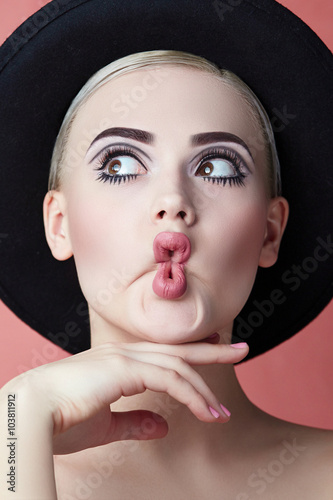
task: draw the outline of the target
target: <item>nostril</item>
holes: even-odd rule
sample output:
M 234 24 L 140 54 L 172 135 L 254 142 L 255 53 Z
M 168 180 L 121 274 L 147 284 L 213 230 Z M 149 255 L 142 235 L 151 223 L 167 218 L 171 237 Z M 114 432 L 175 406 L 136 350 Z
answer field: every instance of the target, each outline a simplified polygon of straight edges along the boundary
M 160 219 L 162 219 L 166 216 L 167 212 L 165 210 L 161 210 L 157 215 Z M 180 211 L 177 213 L 177 217 L 179 217 L 183 220 L 184 220 L 186 216 L 186 212 L 184 211 Z

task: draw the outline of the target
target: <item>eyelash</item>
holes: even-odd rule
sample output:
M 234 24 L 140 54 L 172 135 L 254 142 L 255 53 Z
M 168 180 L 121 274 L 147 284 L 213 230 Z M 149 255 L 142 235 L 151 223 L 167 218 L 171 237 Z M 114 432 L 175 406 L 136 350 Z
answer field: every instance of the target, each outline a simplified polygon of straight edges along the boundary
M 211 183 L 221 184 L 224 186 L 228 183 L 230 187 L 231 185 L 245 186 L 244 179 L 248 176 L 240 169 L 247 169 L 246 165 L 242 158 L 234 151 L 229 149 L 223 148 L 218 149 L 213 149 L 203 152 L 200 158 L 199 163 L 197 170 L 207 161 L 211 159 L 223 159 L 229 161 L 236 171 L 237 175 L 233 176 L 219 177 L 202 177 L 204 181 L 213 182 Z
M 118 146 L 115 148 L 111 148 L 107 149 L 103 155 L 98 161 L 99 165 L 96 169 L 99 173 L 97 179 L 102 182 L 106 182 L 108 181 L 112 184 L 120 183 L 129 180 L 133 180 L 137 178 L 139 174 L 113 175 L 103 172 L 109 162 L 114 158 L 120 156 L 129 156 L 139 161 L 135 152 L 135 151 L 130 148 L 122 146 Z
M 220 149 L 213 149 L 203 152 L 199 160 L 197 170 L 207 161 L 211 159 L 224 159 L 230 162 L 235 169 L 237 175 L 228 177 L 207 177 L 203 176 L 202 179 L 205 181 L 223 185 L 224 186 L 228 183 L 230 187 L 231 185 L 245 186 L 244 179 L 248 176 L 240 170 L 246 168 L 246 165 L 240 156 L 234 151 L 223 148 Z M 95 170 L 99 171 L 97 179 L 102 182 L 108 182 L 111 184 L 115 184 L 136 179 L 140 174 L 111 175 L 103 171 L 111 160 L 119 156 L 128 156 L 134 158 L 143 166 L 145 166 L 138 160 L 136 152 L 131 148 L 124 146 L 119 146 L 107 149 L 100 159 L 98 161 L 99 165 Z

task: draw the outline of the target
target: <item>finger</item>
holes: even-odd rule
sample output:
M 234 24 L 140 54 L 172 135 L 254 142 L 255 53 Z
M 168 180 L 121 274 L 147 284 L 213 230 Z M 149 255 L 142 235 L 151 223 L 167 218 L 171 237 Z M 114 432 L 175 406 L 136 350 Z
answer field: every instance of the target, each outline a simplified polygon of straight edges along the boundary
M 119 356 L 125 359 L 127 366 L 120 371 L 124 377 L 122 384 L 122 395 L 129 396 L 143 392 L 146 388 L 156 392 L 163 392 L 168 394 L 181 403 L 187 406 L 192 413 L 200 420 L 207 422 L 212 422 L 216 421 L 223 422 L 227 421 L 229 417 L 224 411 L 214 396 L 206 398 L 192 383 L 185 378 L 176 370 L 171 368 L 167 368 L 129 358 L 124 356 Z M 133 373 L 137 374 L 133 377 Z M 130 379 L 128 374 L 131 374 Z
M 132 410 L 134 411 L 122 412 L 112 412 L 112 425 L 109 433 L 105 435 L 104 444 L 117 440 L 144 440 L 159 439 L 165 437 L 168 432 L 168 425 L 165 419 L 160 414 L 145 410 Z
M 94 392 L 94 396 L 85 402 L 87 410 L 91 417 L 96 412 L 96 408 L 104 406 L 118 400 L 122 396 L 131 396 L 142 393 L 147 389 L 157 392 L 165 392 L 182 404 L 186 405 L 198 419 L 207 422 L 226 422 L 230 417 L 225 413 L 208 387 L 205 384 L 204 394 L 193 385 L 192 381 L 197 380 L 199 376 L 193 371 L 195 378 L 188 380 L 178 373 L 175 359 L 173 368 L 165 362 L 166 366 L 160 366 L 151 361 L 158 355 L 150 353 L 149 362 L 143 360 L 143 352 L 138 356 L 134 356 L 133 351 L 118 348 L 120 344 L 107 343 L 94 348 L 94 353 L 85 354 L 89 362 L 87 366 L 88 371 L 93 374 L 97 369 L 99 390 L 97 395 L 95 387 L 96 377 L 88 377 L 85 388 Z M 75 391 L 72 398 L 77 399 L 77 391 L 81 389 L 74 383 Z M 185 362 L 179 358 L 178 366 L 182 362 L 185 368 Z M 82 415 L 78 414 L 75 419 L 83 419 Z M 137 346 L 139 344 L 122 344 L 127 345 Z M 66 411 L 68 405 L 65 405 L 64 411 Z M 208 408 L 213 408 L 214 413 Z M 62 431 L 68 430 L 62 427 Z M 73 406 L 69 403 L 70 408 Z
M 168 427 L 167 423 L 163 417 L 153 412 L 144 410 L 138 410 L 127 412 L 111 412 L 110 407 L 108 405 L 96 415 L 90 419 L 79 424 L 73 427 L 64 433 L 56 436 L 53 441 L 53 450 L 55 455 L 74 453 L 85 449 L 99 446 L 117 441 L 128 440 L 143 440 L 164 438 L 168 431 Z
M 123 350 L 122 353 L 128 357 L 135 360 L 172 370 L 176 372 L 189 382 L 205 399 L 212 408 L 220 408 L 220 403 L 200 374 L 196 371 L 181 357 L 168 354 L 164 354 L 153 352 L 140 352 L 127 350 Z
M 66 432 L 72 427 L 92 418 L 108 405 L 116 401 L 122 396 L 131 396 L 142 393 L 147 389 L 157 392 L 164 392 L 182 404 L 186 405 L 189 409 L 199 420 L 207 422 L 225 422 L 229 418 L 211 393 L 208 388 L 201 392 L 188 380 L 181 375 L 175 368 L 163 367 L 135 359 L 131 359 L 128 355 L 121 354 L 112 344 L 107 343 L 94 348 L 91 352 L 80 353 L 71 363 L 71 376 L 66 383 L 66 396 L 61 395 L 57 404 L 57 411 L 53 412 L 54 428 L 54 435 Z M 47 389 L 47 393 L 54 393 L 54 375 Z M 86 376 L 84 387 L 82 387 L 82 371 L 85 365 Z M 86 364 L 78 363 L 79 359 Z
M 193 365 L 203 365 L 219 363 L 233 364 L 239 362 L 248 354 L 249 350 L 248 345 L 244 343 L 240 344 L 235 344 L 241 347 L 235 347 L 228 344 L 216 344 L 216 345 L 206 342 L 199 342 L 175 345 L 162 344 L 158 344 L 147 342 L 139 342 L 137 343 L 129 343 L 115 344 L 116 347 L 120 347 L 127 350 L 135 350 L 141 352 L 157 352 L 181 357 L 187 362 Z

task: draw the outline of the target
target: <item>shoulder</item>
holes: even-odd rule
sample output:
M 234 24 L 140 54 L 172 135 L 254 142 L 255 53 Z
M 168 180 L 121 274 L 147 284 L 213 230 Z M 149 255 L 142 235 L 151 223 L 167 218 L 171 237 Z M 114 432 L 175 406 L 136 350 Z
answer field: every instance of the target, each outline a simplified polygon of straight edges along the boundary
M 314 485 L 318 488 L 317 490 L 323 500 L 329 500 L 333 498 L 333 431 L 327 430 L 328 431 L 317 429 L 309 429 L 308 446 L 308 459 L 311 470 L 311 474 L 313 477 Z
M 266 443 L 260 458 L 261 466 L 259 470 L 262 476 L 264 470 L 267 477 L 259 479 L 266 480 L 262 487 L 270 488 L 271 498 L 302 498 L 302 500 L 314 500 L 318 498 L 322 500 L 333 500 L 333 430 L 325 430 L 291 423 L 265 415 L 264 424 L 261 429 L 262 443 Z
M 333 485 L 332 477 L 333 478 L 333 430 L 309 429 L 308 434 L 304 433 L 304 441 L 308 444 L 309 450 L 313 458 L 314 463 L 317 467 L 321 467 L 323 471 L 325 470 L 330 471 L 331 475 L 331 481 Z
M 309 427 L 297 426 L 294 434 L 298 437 L 299 441 L 303 443 L 304 447 L 308 452 L 311 456 L 319 458 L 321 456 L 329 461 L 333 467 L 333 430 L 328 430 L 320 429 Z
M 288 436 L 282 443 L 285 451 L 281 453 L 285 461 L 289 461 L 293 464 L 294 472 L 293 477 L 299 479 L 304 489 L 305 498 L 318 498 L 318 494 L 322 500 L 331 500 L 333 496 L 333 431 L 301 426 L 290 423 L 287 427 L 289 431 Z

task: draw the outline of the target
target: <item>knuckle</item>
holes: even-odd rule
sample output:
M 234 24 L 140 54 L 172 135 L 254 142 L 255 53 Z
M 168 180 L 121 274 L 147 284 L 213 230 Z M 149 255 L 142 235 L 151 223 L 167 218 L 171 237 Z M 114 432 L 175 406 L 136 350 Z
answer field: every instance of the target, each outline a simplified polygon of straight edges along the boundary
M 174 369 L 178 371 L 182 370 L 187 366 L 188 366 L 187 364 L 182 357 L 178 356 L 174 356 L 172 357 L 173 361 L 173 364 L 175 368 Z
M 167 374 L 168 377 L 175 383 L 179 382 L 182 378 L 180 374 L 179 374 L 177 370 L 171 368 L 167 368 L 166 370 Z
M 111 353 L 113 354 L 109 357 L 110 363 L 113 368 L 118 368 L 122 370 L 127 369 L 131 361 L 127 356 L 118 352 L 119 353 Z
M 98 358 L 102 360 L 105 359 L 109 359 L 115 356 L 120 353 L 119 345 L 116 344 L 111 342 L 107 342 L 109 343 L 102 344 L 94 348 L 95 353 L 98 357 Z

